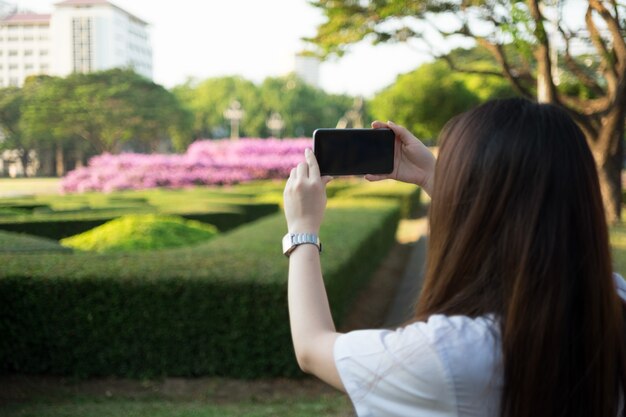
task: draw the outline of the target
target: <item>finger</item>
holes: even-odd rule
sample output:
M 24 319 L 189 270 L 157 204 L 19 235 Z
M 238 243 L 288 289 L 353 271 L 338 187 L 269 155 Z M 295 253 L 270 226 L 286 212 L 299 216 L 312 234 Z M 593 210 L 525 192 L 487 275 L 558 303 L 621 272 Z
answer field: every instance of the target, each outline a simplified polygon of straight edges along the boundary
M 296 174 L 298 179 L 304 179 L 308 178 L 309 173 L 308 170 L 308 164 L 304 162 L 302 162 L 298 164 L 297 168 L 297 172 Z
M 331 176 L 324 176 L 320 178 L 325 186 L 326 185 L 335 178 Z
M 385 175 L 380 175 L 367 174 L 364 178 L 369 181 L 372 182 L 383 180 L 389 178 L 389 176 Z
M 296 174 L 296 168 L 292 168 L 290 172 L 289 178 L 287 179 L 291 180 L 295 178 Z
M 378 128 L 386 128 L 390 127 L 387 125 L 389 124 L 376 120 L 371 123 L 371 127 L 375 129 Z
M 312 150 L 308 148 L 305 151 L 305 157 L 308 165 L 309 173 L 309 177 L 315 179 L 319 178 L 320 176 L 320 169 L 314 154 Z
M 391 121 L 388 121 L 387 126 L 394 132 L 396 136 L 404 145 L 408 145 L 413 143 L 417 138 L 404 127 L 396 124 Z

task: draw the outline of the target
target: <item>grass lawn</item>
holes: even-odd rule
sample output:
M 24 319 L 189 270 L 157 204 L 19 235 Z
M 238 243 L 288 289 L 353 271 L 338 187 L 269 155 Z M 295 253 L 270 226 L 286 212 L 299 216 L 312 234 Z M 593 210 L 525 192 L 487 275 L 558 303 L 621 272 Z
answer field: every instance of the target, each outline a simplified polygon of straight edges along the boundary
M 59 188 L 60 178 L 0 178 L 0 197 L 6 197 L 28 195 L 59 194 Z
M 248 401 L 236 403 L 215 404 L 209 401 L 201 401 L 197 400 L 185 401 L 154 399 L 155 400 L 112 399 L 96 397 L 89 397 L 69 398 L 63 401 L 53 402 L 31 402 L 22 405 L 15 404 L 0 408 L 1 416 L 8 417 L 153 417 L 219 417 L 238 416 L 263 417 L 267 416 L 302 417 L 314 416 L 321 417 L 330 417 L 349 416 L 353 415 L 351 407 L 344 396 L 337 394 L 314 399 L 303 399 L 293 398 L 288 400 L 262 401 Z
M 325 417 L 346 417 L 355 415 L 347 397 L 313 378 L 293 379 L 271 379 L 248 381 L 223 378 L 200 378 L 194 379 L 172 378 L 148 381 L 138 381 L 111 378 L 71 381 L 56 377 L 0 376 L 0 414 L 4 417 L 189 417 L 269 416 L 302 417 L 308 416 Z

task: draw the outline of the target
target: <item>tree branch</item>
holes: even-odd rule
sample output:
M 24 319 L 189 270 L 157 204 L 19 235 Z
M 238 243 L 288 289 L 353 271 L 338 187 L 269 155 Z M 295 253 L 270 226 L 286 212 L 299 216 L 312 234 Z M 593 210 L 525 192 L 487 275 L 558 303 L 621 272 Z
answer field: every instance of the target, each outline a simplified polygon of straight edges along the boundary
M 534 95 L 521 83 L 519 78 L 513 73 L 505 54 L 501 44 L 493 44 L 481 37 L 475 37 L 477 42 L 491 53 L 503 70 L 503 75 L 511 84 L 516 91 L 521 95 L 534 100 Z
M 538 77 L 537 93 L 539 101 L 554 103 L 557 101 L 556 87 L 552 78 L 552 64 L 550 56 L 550 43 L 544 25 L 544 18 L 539 8 L 538 0 L 528 0 L 528 6 L 532 17 L 535 23 L 534 35 L 537 41 L 537 45 L 534 54 L 537 61 L 537 79 Z
M 578 109 L 581 114 L 588 116 L 596 116 L 607 112 L 612 106 L 614 104 L 610 97 L 607 96 L 595 99 L 581 99 L 577 97 L 563 95 L 559 95 L 559 99 L 565 104 L 570 107 Z
M 614 17 L 600 0 L 589 0 L 589 7 L 598 12 L 605 22 L 613 38 L 613 47 L 618 58 L 619 64 L 623 72 L 626 67 L 626 42 L 623 36 L 619 21 L 617 20 L 617 16 Z
M 587 139 L 593 140 L 594 138 L 597 139 L 599 130 L 601 126 L 597 121 L 592 118 L 577 111 L 570 107 L 565 106 L 567 107 L 563 107 L 573 118 L 579 126 L 583 132 Z
M 498 71 L 484 70 L 475 69 L 469 68 L 462 68 L 457 65 L 449 54 L 443 54 L 435 57 L 438 59 L 443 59 L 448 65 L 451 69 L 455 71 L 464 73 L 481 75 L 496 76 L 502 78 L 504 77 L 503 73 Z
M 614 91 L 617 84 L 617 75 L 610 58 L 611 54 L 603 40 L 593 20 L 592 12 L 593 10 L 590 5 L 586 10 L 585 18 L 586 24 L 592 41 L 601 58 L 604 68 L 603 72 L 607 80 L 609 91 Z
M 604 90 L 591 75 L 588 74 L 585 69 L 581 67 L 577 61 L 572 56 L 570 52 L 570 46 L 571 34 L 567 33 L 566 32 L 559 23 L 557 26 L 565 42 L 564 59 L 567 67 L 573 75 L 577 77 L 580 82 L 592 91 L 598 95 L 603 96 L 607 93 Z

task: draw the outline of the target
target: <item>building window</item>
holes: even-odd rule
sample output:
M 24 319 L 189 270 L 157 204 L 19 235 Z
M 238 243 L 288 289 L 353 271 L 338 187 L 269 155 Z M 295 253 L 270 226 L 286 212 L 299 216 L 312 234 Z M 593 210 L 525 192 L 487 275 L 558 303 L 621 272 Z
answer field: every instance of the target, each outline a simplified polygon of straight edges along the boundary
M 48 55 L 48 51 L 46 50 L 40 50 L 39 53 L 40 56 L 46 56 Z
M 49 68 L 48 64 L 41 64 L 40 67 L 40 71 L 45 73 L 46 72 L 47 72 Z
M 16 56 L 18 55 L 18 51 L 16 50 L 9 50 L 8 53 L 9 56 Z
M 32 56 L 33 54 L 33 50 L 24 50 L 23 55 L 26 56 Z
M 18 86 L 19 84 L 19 79 L 16 77 L 10 77 L 9 80 L 9 86 Z
M 33 64 L 25 64 L 24 70 L 25 69 L 27 71 L 32 70 L 34 68 Z
M 15 36 L 9 36 L 7 39 L 7 41 L 11 42 L 15 42 L 19 40 L 19 38 Z
M 91 48 L 92 26 L 92 18 L 82 17 L 80 18 L 75 18 L 72 20 L 73 38 L 73 66 L 74 72 L 81 72 L 83 73 L 92 71 L 92 52 Z
M 9 64 L 8 68 L 10 68 L 8 69 L 14 71 L 18 69 L 18 65 L 16 64 Z

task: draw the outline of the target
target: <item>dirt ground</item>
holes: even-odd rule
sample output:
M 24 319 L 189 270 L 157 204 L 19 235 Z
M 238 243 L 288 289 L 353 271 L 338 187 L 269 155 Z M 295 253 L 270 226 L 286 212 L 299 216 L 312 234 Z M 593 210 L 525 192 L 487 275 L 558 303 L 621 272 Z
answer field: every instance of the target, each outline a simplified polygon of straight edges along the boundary
M 37 398 L 55 399 L 70 396 L 141 398 L 156 398 L 176 400 L 209 400 L 215 403 L 228 403 L 253 400 L 276 400 L 294 398 L 313 399 L 337 393 L 332 389 L 315 378 L 289 379 L 280 378 L 246 381 L 223 378 L 171 378 L 143 381 L 114 378 L 98 378 L 78 381 L 70 378 L 49 376 L 0 375 L 0 404 L 24 402 Z M 380 327 L 385 320 L 385 316 L 394 297 L 411 251 L 411 243 L 396 243 L 369 283 L 356 298 L 352 308 L 339 331 L 347 331 L 356 329 Z

